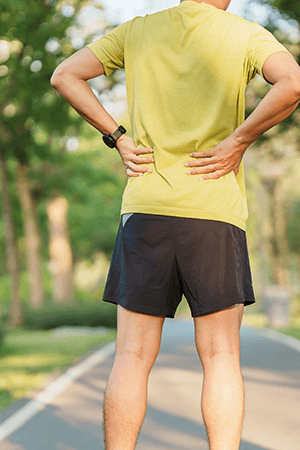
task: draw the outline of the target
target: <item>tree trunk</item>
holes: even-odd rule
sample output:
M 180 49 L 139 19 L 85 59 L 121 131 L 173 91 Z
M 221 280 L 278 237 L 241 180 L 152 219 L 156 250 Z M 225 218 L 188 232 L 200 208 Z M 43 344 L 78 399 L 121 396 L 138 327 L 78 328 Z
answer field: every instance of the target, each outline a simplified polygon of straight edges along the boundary
M 72 261 L 72 256 L 67 223 L 67 219 L 68 201 L 63 197 L 58 197 L 48 202 L 47 212 L 49 220 L 50 256 L 50 267 L 53 277 L 53 297 L 55 301 L 59 303 L 72 301 L 74 296 L 73 272 Z
M 268 194 L 269 202 L 269 214 L 270 218 L 271 234 L 269 240 L 271 270 L 272 284 L 280 285 L 285 287 L 289 284 L 288 275 L 288 245 L 286 237 L 286 227 L 280 195 L 282 182 L 281 174 L 276 175 L 274 173 L 273 176 L 269 178 L 265 178 L 263 181 Z
M 42 271 L 41 254 L 40 256 L 41 240 L 33 200 L 31 196 L 28 179 L 27 178 L 27 167 L 24 165 L 18 165 L 17 170 L 17 185 L 19 198 L 24 217 L 24 222 L 26 246 L 26 253 L 27 267 L 29 279 L 30 291 L 30 302 L 33 307 L 37 308 L 44 304 L 44 289 Z
M 4 157 L 0 156 L 0 167 L 2 184 L 3 198 L 3 205 L 4 209 L 3 213 L 5 228 L 6 254 L 6 260 L 8 272 L 11 280 L 11 307 L 8 322 L 11 327 L 18 327 L 24 324 L 23 308 L 20 300 L 19 283 L 19 278 L 18 255 L 11 210 L 11 206 L 6 169 L 6 162 Z
M 289 248 L 286 236 L 286 224 L 282 204 L 281 194 L 282 192 L 282 177 L 278 177 L 274 193 L 274 233 L 276 237 L 278 253 L 278 276 L 279 284 L 284 287 L 288 287 L 289 283 Z
M 277 229 L 276 221 L 277 222 L 276 212 L 277 208 L 276 206 L 275 195 L 277 180 L 275 179 L 272 183 L 270 183 L 268 192 L 269 198 L 269 210 L 271 231 L 270 240 L 269 242 L 270 246 L 270 258 L 271 268 L 272 284 L 280 285 L 280 259 L 278 243 L 276 228 Z

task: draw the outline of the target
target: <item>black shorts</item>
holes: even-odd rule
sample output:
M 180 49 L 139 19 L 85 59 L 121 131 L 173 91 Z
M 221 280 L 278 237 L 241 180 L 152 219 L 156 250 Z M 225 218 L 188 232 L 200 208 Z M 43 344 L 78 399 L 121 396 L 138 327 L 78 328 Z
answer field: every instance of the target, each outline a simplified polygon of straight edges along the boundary
M 174 318 L 176 310 L 184 295 L 187 300 L 193 317 L 200 316 L 220 310 L 241 302 L 246 306 L 255 303 L 245 231 L 231 224 L 219 221 L 139 213 L 122 214 L 103 297 L 104 301 L 120 305 L 130 310 L 145 314 L 163 316 Z

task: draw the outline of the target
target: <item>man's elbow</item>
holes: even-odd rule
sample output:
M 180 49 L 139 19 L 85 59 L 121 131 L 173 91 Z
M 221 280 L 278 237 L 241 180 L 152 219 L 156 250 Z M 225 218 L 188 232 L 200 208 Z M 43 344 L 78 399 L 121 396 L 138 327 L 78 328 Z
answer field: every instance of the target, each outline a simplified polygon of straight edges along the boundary
M 300 80 L 297 81 L 299 82 L 295 83 L 294 88 L 296 94 L 299 100 L 300 100 Z
M 297 98 L 300 100 L 300 76 L 295 76 L 291 75 L 289 78 L 289 85 L 292 90 Z
M 281 86 L 281 89 L 284 89 L 288 98 L 289 98 L 291 102 L 296 102 L 300 100 L 300 77 L 290 74 L 281 78 L 274 83 L 274 87 L 276 85 Z
M 63 73 L 62 70 L 57 67 L 54 71 L 50 79 L 50 84 L 55 88 L 60 84 L 63 77 Z
M 58 77 L 56 73 L 54 72 L 56 71 L 54 71 L 50 79 L 50 84 L 55 88 L 57 84 L 57 81 Z

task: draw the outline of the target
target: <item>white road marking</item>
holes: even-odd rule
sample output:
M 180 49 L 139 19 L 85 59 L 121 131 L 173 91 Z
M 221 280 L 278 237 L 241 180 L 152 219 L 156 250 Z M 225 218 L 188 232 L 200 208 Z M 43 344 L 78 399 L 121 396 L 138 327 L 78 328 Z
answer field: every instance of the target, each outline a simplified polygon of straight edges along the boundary
M 82 362 L 72 367 L 49 385 L 32 400 L 28 402 L 25 406 L 15 413 L 0 425 L 0 442 L 21 427 L 48 404 L 60 393 L 64 391 L 71 383 L 82 375 L 87 371 L 114 353 L 115 349 L 115 341 L 106 345 L 93 353 Z

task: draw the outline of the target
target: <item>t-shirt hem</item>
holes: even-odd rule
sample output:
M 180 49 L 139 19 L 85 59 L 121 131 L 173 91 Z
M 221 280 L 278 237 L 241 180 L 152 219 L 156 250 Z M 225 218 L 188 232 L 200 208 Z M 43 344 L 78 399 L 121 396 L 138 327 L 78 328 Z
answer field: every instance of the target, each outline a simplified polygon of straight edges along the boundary
M 264 79 L 265 79 L 264 75 L 263 74 L 263 67 L 265 63 L 268 58 L 276 53 L 284 52 L 292 56 L 290 52 L 282 46 L 282 48 L 275 48 L 270 51 L 270 49 L 268 49 L 263 53 L 261 55 L 257 63 L 257 70 L 260 76 Z M 265 80 L 265 81 L 269 82 L 266 80 Z
M 99 46 L 95 46 L 96 42 L 92 42 L 94 43 L 88 44 L 85 46 L 90 49 L 101 63 L 102 63 L 104 70 L 104 75 L 108 77 L 114 71 L 108 67 L 108 65 L 110 61 L 109 60 Z
M 121 214 L 132 213 L 138 213 L 153 214 L 180 217 L 201 219 L 214 220 L 232 224 L 246 232 L 246 222 L 238 218 L 231 216 L 229 217 L 222 214 L 203 210 L 197 210 L 197 211 L 188 209 L 176 208 L 177 207 L 168 208 L 160 206 L 153 206 L 153 207 L 145 205 L 132 205 L 128 206 L 122 206 L 121 210 Z

